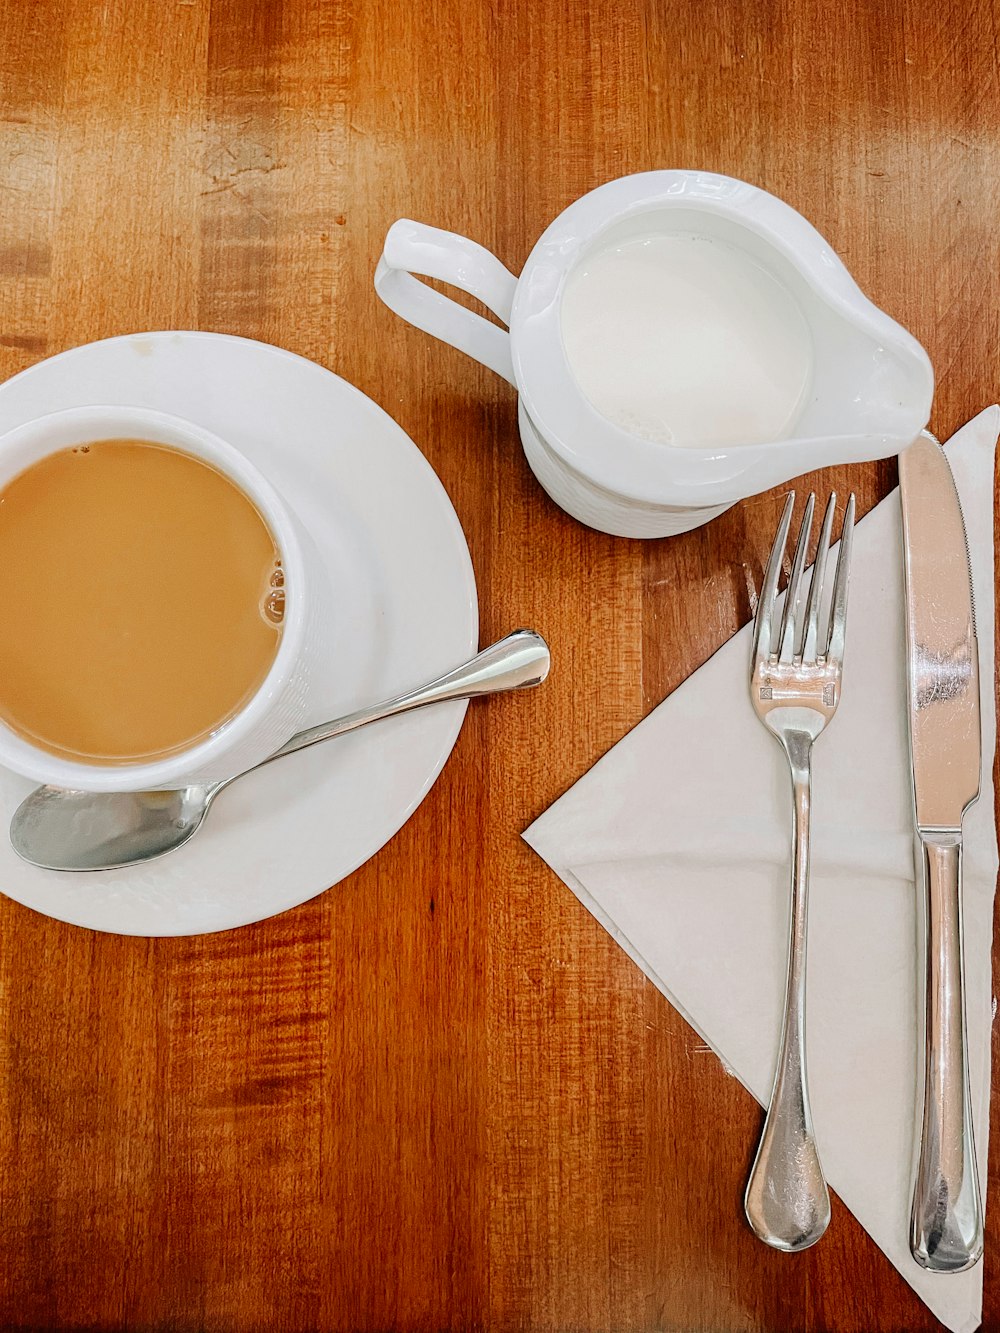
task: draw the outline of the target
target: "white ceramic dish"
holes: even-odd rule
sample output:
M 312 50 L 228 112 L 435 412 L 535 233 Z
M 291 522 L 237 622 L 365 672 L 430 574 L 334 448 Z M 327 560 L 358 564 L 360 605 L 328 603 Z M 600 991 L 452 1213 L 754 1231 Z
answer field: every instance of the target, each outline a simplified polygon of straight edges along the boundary
M 743 181 L 698 171 L 656 171 L 607 182 L 569 205 L 543 232 L 517 278 L 487 250 L 469 239 L 404 218 L 390 227 L 374 279 L 380 299 L 409 322 L 464 351 L 509 380 L 519 393 L 519 424 L 526 457 L 542 486 L 562 508 L 588 525 L 619 536 L 658 537 L 688 530 L 710 520 L 737 501 L 817 468 L 891 456 L 907 448 L 929 419 L 934 378 L 929 360 L 917 340 L 864 296 L 837 255 L 808 221 L 780 199 Z M 812 380 L 786 438 L 708 447 L 675 447 L 631 433 L 597 412 L 578 383 L 567 356 L 561 325 L 562 295 L 577 266 L 598 250 L 647 235 L 695 234 L 738 249 L 778 280 L 798 306 L 811 342 Z M 418 281 L 414 273 L 446 281 L 477 297 L 510 329 L 501 328 Z
M 328 678 L 316 675 L 306 723 L 328 718 L 420 682 L 472 655 L 478 643 L 477 596 L 467 545 L 450 501 L 428 463 L 398 425 L 360 392 L 325 369 L 283 350 L 243 339 L 197 332 L 161 332 L 88 344 L 40 363 L 0 386 L 0 432 L 53 410 L 114 402 L 175 413 L 233 442 L 270 477 L 312 535 L 336 588 L 340 651 Z M 17 859 L 5 835 L 10 816 L 33 783 L 0 768 L 0 887 L 7 895 L 45 914 L 82 926 L 129 935 L 184 935 L 222 930 L 265 918 L 312 898 L 366 861 L 399 829 L 430 789 L 455 743 L 467 705 L 455 702 L 398 718 L 284 760 L 245 779 L 226 794 L 192 844 L 147 867 L 82 876 L 41 871 Z

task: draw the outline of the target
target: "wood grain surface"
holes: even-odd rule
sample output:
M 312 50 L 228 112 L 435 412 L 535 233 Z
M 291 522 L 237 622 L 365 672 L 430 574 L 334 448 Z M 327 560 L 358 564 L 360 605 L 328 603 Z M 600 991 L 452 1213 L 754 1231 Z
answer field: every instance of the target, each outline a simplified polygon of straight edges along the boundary
M 342 374 L 389 411 L 423 450 L 449 490 L 468 537 L 480 590 L 483 641 L 528 623 L 550 638 L 556 667 L 544 690 L 473 708 L 442 779 L 399 835 L 354 876 L 303 907 L 253 927 L 214 936 L 150 941 L 101 935 L 53 922 L 0 897 L 0 1324 L 9 1329 L 216 1331 L 399 1330 L 930 1330 L 937 1324 L 839 1202 L 822 1245 L 793 1259 L 765 1250 L 742 1222 L 741 1195 L 761 1120 L 757 1106 L 519 836 L 521 830 L 748 619 L 747 570 L 759 574 L 781 497 L 758 497 L 689 535 L 644 544 L 601 536 L 561 514 L 536 486 L 521 456 L 510 386 L 389 314 L 372 292 L 372 270 L 389 223 L 406 215 L 474 236 L 517 272 L 542 228 L 576 196 L 613 176 L 658 167 L 696 167 L 741 176 L 785 197 L 826 235 L 867 293 L 924 342 L 939 375 L 932 427 L 944 436 L 1000 394 L 1000 97 L 997 5 L 953 0 L 717 0 L 423 0 L 0 0 L 0 379 L 74 344 L 133 330 L 198 327 L 277 342 Z M 984 1328 L 1000 1329 L 1000 1133 L 993 1133 Z M 888 462 L 823 475 L 819 488 L 855 486 L 864 511 L 895 484 Z

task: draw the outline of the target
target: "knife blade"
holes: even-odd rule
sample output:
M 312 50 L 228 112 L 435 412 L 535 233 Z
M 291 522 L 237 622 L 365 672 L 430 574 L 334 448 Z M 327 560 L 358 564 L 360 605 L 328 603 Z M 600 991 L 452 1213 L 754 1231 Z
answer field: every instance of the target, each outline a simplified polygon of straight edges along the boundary
M 918 1124 L 910 1234 L 910 1253 L 923 1268 L 940 1272 L 961 1272 L 977 1262 L 983 1250 L 983 1219 L 971 1113 L 965 1019 L 962 926 L 962 822 L 965 811 L 979 795 L 982 754 L 978 658 L 973 597 L 966 534 L 958 493 L 944 450 L 925 433 L 899 459 L 905 573 L 909 733 L 921 897 L 919 903 L 924 960 L 923 1039 L 918 1048 Z

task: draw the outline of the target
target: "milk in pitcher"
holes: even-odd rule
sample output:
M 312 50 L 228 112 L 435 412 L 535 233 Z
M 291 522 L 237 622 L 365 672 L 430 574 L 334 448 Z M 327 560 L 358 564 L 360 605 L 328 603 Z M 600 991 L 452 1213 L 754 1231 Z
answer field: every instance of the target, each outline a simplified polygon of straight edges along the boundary
M 781 281 L 749 255 L 717 238 L 674 232 L 635 237 L 599 250 L 582 260 L 568 277 L 562 301 L 561 328 L 567 359 L 582 391 L 597 411 L 628 433 L 669 445 L 713 447 L 778 440 L 790 434 L 809 385 L 812 360 L 811 334 L 800 306 Z

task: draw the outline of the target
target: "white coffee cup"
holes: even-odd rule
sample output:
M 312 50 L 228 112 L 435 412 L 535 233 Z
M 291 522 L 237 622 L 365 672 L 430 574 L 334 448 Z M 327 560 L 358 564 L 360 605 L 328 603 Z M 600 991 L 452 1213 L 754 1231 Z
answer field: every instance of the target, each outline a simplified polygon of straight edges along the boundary
M 695 528 L 740 500 L 815 468 L 887 457 L 906 448 L 929 420 L 934 375 L 925 352 L 909 333 L 865 298 L 831 248 L 807 221 L 781 200 L 742 181 L 702 172 L 659 170 L 606 183 L 573 203 L 545 230 L 517 280 L 491 253 L 468 239 L 405 219 L 390 227 L 375 275 L 375 289 L 387 306 L 415 325 L 471 355 L 510 381 L 519 393 L 519 430 L 527 460 L 544 489 L 564 510 L 594 528 L 622 536 L 658 537 Z M 796 307 L 811 348 L 811 378 L 782 437 L 703 447 L 666 444 L 624 428 L 598 411 L 583 390 L 567 355 L 561 320 L 566 285 L 582 263 L 632 238 L 684 234 L 724 243 L 773 276 Z M 445 281 L 478 298 L 509 328 L 508 332 L 420 282 L 413 273 Z
M 215 467 L 254 502 L 276 543 L 284 572 L 285 607 L 277 652 L 264 682 L 242 709 L 206 739 L 181 752 L 153 761 L 104 765 L 70 761 L 34 746 L 0 721 L 0 765 L 40 783 L 88 791 L 160 790 L 229 777 L 265 759 L 307 722 L 309 681 L 317 671 L 328 671 L 332 592 L 327 575 L 308 533 L 269 481 L 233 446 L 198 425 L 161 412 L 124 406 L 90 406 L 59 411 L 27 422 L 0 436 L 0 490 L 32 464 L 64 448 L 111 438 L 135 438 L 169 446 Z M 115 707 L 115 679 L 107 679 L 106 707 Z

